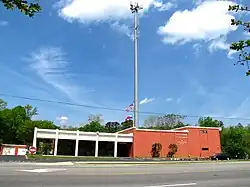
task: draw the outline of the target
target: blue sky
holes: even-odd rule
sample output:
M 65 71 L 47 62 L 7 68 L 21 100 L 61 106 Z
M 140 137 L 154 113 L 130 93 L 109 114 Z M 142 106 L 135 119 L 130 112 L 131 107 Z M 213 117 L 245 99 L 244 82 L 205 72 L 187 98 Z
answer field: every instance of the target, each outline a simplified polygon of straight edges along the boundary
M 0 78 L 2 86 L 1 93 L 43 99 L 114 108 L 125 109 L 133 100 L 133 49 L 132 32 L 133 22 L 128 0 L 94 0 L 90 1 L 82 0 L 41 1 L 42 11 L 32 19 L 28 18 L 17 11 L 9 12 L 0 5 L 0 32 L 1 36 L 0 49 Z M 228 49 L 230 43 L 249 36 L 241 30 L 230 25 L 230 19 L 242 15 L 227 13 L 228 6 L 233 1 L 193 0 L 174 0 L 170 1 L 150 0 L 138 0 L 144 8 L 140 15 L 139 62 L 139 95 L 141 111 L 160 113 L 174 113 L 199 116 L 217 116 L 246 118 L 250 117 L 250 94 L 250 78 L 246 77 L 244 67 L 233 65 L 237 59 L 237 55 Z M 47 119 L 55 121 L 57 116 L 68 116 L 69 123 L 73 125 L 86 122 L 88 114 L 102 114 L 105 121 L 121 121 L 126 118 L 127 112 L 103 110 L 89 108 L 68 106 L 16 99 L 8 97 L 1 97 L 8 102 L 10 107 L 20 104 L 29 103 L 39 108 L 39 119 Z M 140 114 L 140 125 L 148 115 Z

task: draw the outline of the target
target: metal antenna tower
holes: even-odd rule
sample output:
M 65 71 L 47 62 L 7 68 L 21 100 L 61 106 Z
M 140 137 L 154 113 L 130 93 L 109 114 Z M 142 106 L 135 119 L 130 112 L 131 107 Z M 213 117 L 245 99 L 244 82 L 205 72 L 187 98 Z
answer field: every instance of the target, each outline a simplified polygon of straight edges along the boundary
M 134 13 L 134 120 L 133 127 L 137 127 L 139 124 L 139 119 L 138 115 L 139 109 L 138 92 L 138 14 L 139 10 L 143 9 L 144 8 L 137 3 L 130 3 L 130 9 L 132 13 L 133 15 Z

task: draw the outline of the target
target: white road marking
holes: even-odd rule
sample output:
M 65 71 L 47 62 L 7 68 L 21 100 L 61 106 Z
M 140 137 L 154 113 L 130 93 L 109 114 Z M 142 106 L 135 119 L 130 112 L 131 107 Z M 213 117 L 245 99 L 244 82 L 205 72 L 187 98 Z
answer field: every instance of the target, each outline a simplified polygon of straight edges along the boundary
M 25 172 L 40 173 L 54 172 L 59 171 L 64 171 L 67 169 L 54 169 L 51 168 L 47 169 L 37 169 L 23 170 L 17 170 L 20 171 Z
M 177 187 L 190 186 L 194 186 L 198 184 L 194 183 L 186 183 L 184 184 L 174 184 L 162 185 L 148 186 L 143 186 L 146 187 Z

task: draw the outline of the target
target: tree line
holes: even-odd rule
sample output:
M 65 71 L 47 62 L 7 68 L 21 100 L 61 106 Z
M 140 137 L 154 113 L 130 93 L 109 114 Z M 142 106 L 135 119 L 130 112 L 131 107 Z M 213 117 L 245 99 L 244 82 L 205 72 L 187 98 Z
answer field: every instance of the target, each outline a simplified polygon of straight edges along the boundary
M 38 114 L 38 109 L 29 104 L 24 106 L 16 106 L 12 108 L 8 108 L 7 104 L 4 100 L 0 99 L 0 143 L 15 144 L 22 144 L 31 145 L 33 140 L 33 135 L 35 127 L 47 129 L 55 129 L 76 130 L 88 132 L 105 132 L 112 133 L 129 128 L 133 126 L 133 121 L 131 120 L 125 121 L 120 123 L 118 122 L 107 122 L 106 124 L 102 124 L 103 120 L 101 115 L 90 115 L 87 124 L 81 125 L 78 127 L 68 126 L 70 127 L 61 127 L 48 120 L 32 120 L 32 117 Z M 244 158 L 248 155 L 250 155 L 250 125 L 243 126 L 242 124 L 238 124 L 234 126 L 226 126 L 222 121 L 216 120 L 210 117 L 204 117 L 199 119 L 196 125 L 203 127 L 222 127 L 221 136 L 221 140 L 222 150 L 229 155 L 234 158 Z M 174 114 L 168 114 L 163 116 L 151 116 L 145 120 L 143 126 L 138 128 L 150 129 L 167 130 L 190 125 L 184 123 L 185 116 L 182 116 Z

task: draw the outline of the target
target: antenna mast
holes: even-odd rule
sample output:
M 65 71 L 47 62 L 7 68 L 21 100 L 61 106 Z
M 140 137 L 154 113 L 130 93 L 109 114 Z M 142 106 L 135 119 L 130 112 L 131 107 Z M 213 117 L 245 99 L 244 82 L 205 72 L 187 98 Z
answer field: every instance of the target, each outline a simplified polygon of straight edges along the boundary
M 134 13 L 134 120 L 133 127 L 135 127 L 139 126 L 139 119 L 138 114 L 139 110 L 138 93 L 138 29 L 138 14 L 139 10 L 143 9 L 144 8 L 137 3 L 130 3 L 130 9 L 132 13 L 133 15 Z

